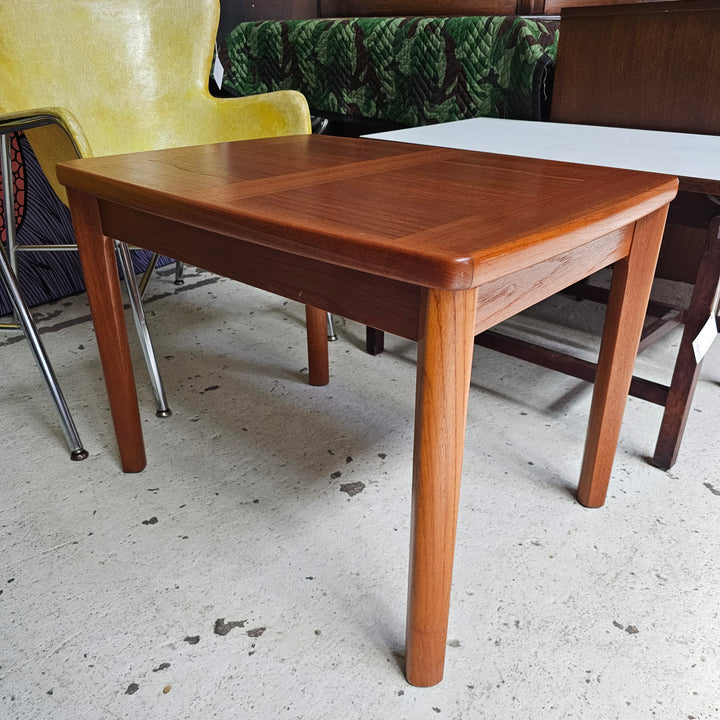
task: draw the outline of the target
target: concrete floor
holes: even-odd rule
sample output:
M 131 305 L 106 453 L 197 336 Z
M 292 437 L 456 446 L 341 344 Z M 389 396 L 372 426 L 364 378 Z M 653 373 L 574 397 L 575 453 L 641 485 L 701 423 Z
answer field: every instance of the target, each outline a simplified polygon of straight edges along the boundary
M 174 415 L 157 420 L 145 374 L 137 373 L 149 465 L 140 475 L 121 473 L 86 301 L 83 295 L 36 309 L 43 336 L 91 457 L 77 464 L 69 461 L 56 418 L 22 338 L 2 336 L 2 501 L 0 508 L 0 716 L 3 720 L 222 719 L 469 719 L 518 720 L 703 719 L 720 717 L 719 536 L 720 343 L 707 356 L 679 461 L 669 473 L 660 472 L 644 460 L 654 447 L 661 409 L 630 398 L 606 507 L 589 511 L 573 500 L 591 391 L 585 383 L 483 350 L 475 353 L 445 680 L 433 689 L 409 687 L 402 674 L 414 393 L 414 344 L 388 337 L 386 354 L 372 358 L 363 352 L 363 327 L 338 319 L 339 341 L 331 346 L 331 385 L 308 387 L 301 306 L 192 270 L 184 287 L 177 291 L 166 275 L 154 281 L 147 306 Z M 562 332 L 577 349 L 591 351 L 601 314 L 589 304 L 555 298 L 511 324 L 519 334 L 530 328 L 548 339 Z M 638 360 L 645 375 L 667 380 L 679 339 L 676 333 Z

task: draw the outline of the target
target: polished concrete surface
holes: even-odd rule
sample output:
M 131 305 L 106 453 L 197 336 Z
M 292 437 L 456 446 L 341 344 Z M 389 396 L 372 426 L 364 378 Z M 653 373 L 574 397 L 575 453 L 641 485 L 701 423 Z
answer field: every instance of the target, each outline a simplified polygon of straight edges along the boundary
M 331 345 L 331 384 L 322 388 L 308 387 L 302 306 L 191 269 L 186 285 L 177 290 L 166 273 L 152 282 L 146 307 L 174 415 L 158 420 L 141 362 L 136 364 L 149 465 L 139 475 L 121 473 L 85 295 L 35 309 L 44 338 L 90 457 L 81 463 L 70 462 L 56 418 L 23 339 L 2 335 L 2 499 L 0 513 L 0 715 L 3 720 L 223 719 L 464 719 L 521 720 L 703 719 L 720 717 L 719 523 L 720 344 L 716 343 L 706 360 L 679 460 L 669 473 L 645 462 L 653 449 L 662 409 L 630 398 L 606 506 L 589 511 L 574 500 L 591 390 L 585 383 L 478 348 L 475 353 L 445 677 L 440 685 L 425 690 L 408 686 L 402 673 L 413 423 L 415 346 L 389 336 L 385 354 L 373 358 L 363 352 L 363 327 L 337 319 L 339 341 Z M 549 342 L 563 334 L 579 352 L 592 353 L 602 312 L 591 305 L 557 297 L 510 323 L 513 333 L 533 332 Z M 667 380 L 679 337 L 675 332 L 637 361 L 645 375 Z

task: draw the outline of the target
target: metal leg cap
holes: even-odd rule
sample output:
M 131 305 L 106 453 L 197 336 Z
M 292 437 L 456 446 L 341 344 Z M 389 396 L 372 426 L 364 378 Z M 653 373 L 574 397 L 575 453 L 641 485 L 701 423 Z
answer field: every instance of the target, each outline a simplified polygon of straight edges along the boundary
M 172 415 L 172 411 L 168 408 L 164 410 L 158 410 L 156 411 L 156 415 L 157 417 L 162 418 L 168 417 Z
M 88 451 L 82 448 L 75 450 L 71 451 L 71 455 L 70 456 L 72 461 L 80 461 L 86 459 L 89 455 Z

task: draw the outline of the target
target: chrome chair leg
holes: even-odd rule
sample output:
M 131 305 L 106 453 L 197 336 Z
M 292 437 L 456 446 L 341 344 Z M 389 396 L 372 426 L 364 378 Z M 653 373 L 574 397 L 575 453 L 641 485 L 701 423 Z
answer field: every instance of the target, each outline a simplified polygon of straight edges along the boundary
M 329 119 L 317 116 L 311 116 L 312 128 L 312 134 L 324 134 L 329 126 Z M 338 338 L 335 332 L 333 318 L 331 314 L 327 312 L 327 331 L 328 341 L 336 341 Z
M 175 270 L 175 276 L 174 285 L 184 285 L 184 280 L 183 276 L 184 274 L 184 264 L 180 261 L 176 261 Z
M 33 319 L 21 295 L 4 249 L 0 246 L 0 278 L 8 294 L 14 309 L 16 317 L 27 339 L 38 367 L 42 374 L 58 413 L 65 438 L 71 453 L 71 459 L 77 461 L 82 460 L 88 457 L 88 453 L 83 447 L 76 428 L 45 349 L 41 341 Z
M 140 298 L 144 297 L 146 289 L 159 258 L 159 253 L 153 253 L 143 274 L 138 287 Z
M 171 411 L 168 405 L 158 367 L 156 362 L 151 339 L 147 325 L 145 314 L 133 268 L 129 249 L 126 243 L 116 241 L 115 243 L 128 293 L 133 316 L 152 386 L 157 408 L 156 415 L 161 418 L 171 415 Z
M 327 313 L 327 335 L 329 341 L 335 341 L 338 339 L 334 329 L 334 324 L 332 315 L 329 313 Z
M 18 329 L 23 331 L 58 413 L 65 438 L 71 454 L 71 459 L 77 461 L 85 459 L 89 454 L 84 448 L 44 346 L 41 342 L 37 328 L 19 289 L 15 273 L 16 265 L 15 246 L 16 238 L 13 177 L 9 142 L 7 133 L 2 133 L 0 137 L 0 168 L 3 179 L 3 204 L 8 252 L 0 245 L 0 280 L 8 295 L 12 305 Z
M 14 182 L 9 135 L 3 132 L 0 136 L 0 170 L 3 180 L 3 207 L 6 229 L 6 237 L 7 257 L 10 269 L 15 276 L 17 272 L 15 248 L 16 244 Z
M 140 282 L 138 286 L 141 299 L 144 296 L 147 286 L 156 267 L 159 257 L 159 253 L 153 253 L 143 274 Z M 183 277 L 184 265 L 181 261 L 176 261 L 175 268 L 175 276 L 174 285 L 183 285 L 184 281 Z

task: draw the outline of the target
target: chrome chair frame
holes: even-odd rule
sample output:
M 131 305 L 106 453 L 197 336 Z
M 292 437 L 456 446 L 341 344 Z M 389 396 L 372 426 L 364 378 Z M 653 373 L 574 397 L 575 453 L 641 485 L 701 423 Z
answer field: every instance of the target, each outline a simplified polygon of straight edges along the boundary
M 0 281 L 8 294 L 13 307 L 16 322 L 0 324 L 1 330 L 21 330 L 27 339 L 36 362 L 57 410 L 65 437 L 73 460 L 83 460 L 89 455 L 83 446 L 48 355 L 40 339 L 38 330 L 22 294 L 18 273 L 17 255 L 21 252 L 58 252 L 77 251 L 77 244 L 22 245 L 17 243 L 14 201 L 14 187 L 10 146 L 8 139 L 9 134 L 49 124 L 63 125 L 54 117 L 47 115 L 31 115 L 0 124 L 0 168 L 3 180 L 3 208 L 6 220 L 7 248 L 0 248 Z M 115 241 L 120 266 L 124 275 L 129 301 L 149 375 L 156 404 L 158 417 L 166 417 L 171 414 L 154 354 L 141 297 L 127 244 Z M 80 153 L 71 136 L 67 133 L 79 158 Z M 146 273 L 145 286 L 150 276 Z

